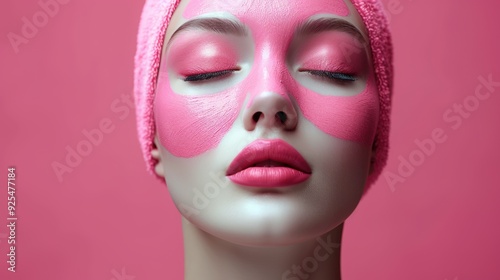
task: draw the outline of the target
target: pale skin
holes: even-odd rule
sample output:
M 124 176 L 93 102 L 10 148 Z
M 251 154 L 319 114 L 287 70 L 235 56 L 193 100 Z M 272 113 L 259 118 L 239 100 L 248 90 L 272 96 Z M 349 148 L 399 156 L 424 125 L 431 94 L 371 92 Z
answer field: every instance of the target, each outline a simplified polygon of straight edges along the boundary
M 341 131 L 319 125 L 313 115 L 308 116 L 298 94 L 307 90 L 322 94 L 326 91 L 334 95 L 351 96 L 362 94 L 379 96 L 366 85 L 374 80 L 370 53 L 365 49 L 355 54 L 352 61 L 360 61 L 355 82 L 326 82 L 306 73 L 294 70 L 308 63 L 289 55 L 290 44 L 264 36 L 259 37 L 259 23 L 266 24 L 266 15 L 258 12 L 273 10 L 274 17 L 282 20 L 281 26 L 293 26 L 280 29 L 280 37 L 294 37 L 294 24 L 320 16 L 344 20 L 357 29 L 362 37 L 367 40 L 366 29 L 351 2 L 345 2 L 349 15 L 338 15 L 335 11 L 307 14 L 307 8 L 324 5 L 324 0 L 301 1 L 285 6 L 258 0 L 245 7 L 224 4 L 224 0 L 217 1 L 187 0 L 181 2 L 167 28 L 163 64 L 165 73 L 160 75 L 157 95 L 183 95 L 188 92 L 201 96 L 222 90 L 226 84 L 242 93 L 242 103 L 232 109 L 236 117 L 220 139 L 213 135 L 207 135 L 216 145 L 193 156 L 182 156 L 183 151 L 174 150 L 165 140 L 166 136 L 175 137 L 169 130 L 168 125 L 162 126 L 162 114 L 155 114 L 157 132 L 152 157 L 159 161 L 154 169 L 157 175 L 164 177 L 174 202 L 183 216 L 182 220 L 185 254 L 185 280 L 235 279 L 242 280 L 301 279 L 322 280 L 341 279 L 340 264 L 340 247 L 344 222 L 360 201 L 371 165 L 372 146 L 374 135 L 370 134 L 361 140 L 349 134 L 336 135 Z M 235 63 L 239 71 L 199 84 L 176 79 L 177 72 L 165 64 L 169 50 L 179 44 L 185 33 L 170 41 L 175 31 L 189 20 L 200 16 L 228 18 L 242 23 L 250 31 L 245 35 L 219 35 L 238 45 L 251 45 L 255 47 L 240 51 Z M 311 178 L 302 184 L 283 188 L 248 188 L 240 186 L 224 176 L 228 166 L 242 148 L 258 139 L 281 139 L 292 145 L 312 167 Z M 273 75 L 287 70 L 298 83 L 297 92 L 275 81 L 281 78 Z M 196 194 L 207 190 L 207 186 L 218 187 L 217 193 L 197 205 Z M 157 99 L 155 112 L 171 111 L 177 109 Z M 272 58 L 260 46 L 277 47 L 272 53 L 284 53 Z M 357 127 L 359 135 L 376 123 L 357 122 L 365 125 Z M 285 123 L 273 117 L 280 111 L 288 115 Z M 294 46 L 300 50 L 304 39 L 298 38 Z M 249 88 L 243 88 L 247 79 L 253 79 Z M 293 65 L 286 69 L 277 69 L 280 64 Z M 205 10 L 200 12 L 194 8 L 201 3 Z M 332 42 L 330 48 L 337 49 L 340 42 Z M 351 63 L 351 59 L 340 58 L 343 64 Z M 287 61 L 278 61 L 278 57 L 286 57 Z M 266 25 L 268 33 L 272 34 L 273 30 Z M 191 37 L 188 29 L 186 41 Z M 366 116 L 377 119 L 376 114 Z M 188 52 L 187 56 L 197 56 Z M 196 115 L 196 107 L 191 109 Z

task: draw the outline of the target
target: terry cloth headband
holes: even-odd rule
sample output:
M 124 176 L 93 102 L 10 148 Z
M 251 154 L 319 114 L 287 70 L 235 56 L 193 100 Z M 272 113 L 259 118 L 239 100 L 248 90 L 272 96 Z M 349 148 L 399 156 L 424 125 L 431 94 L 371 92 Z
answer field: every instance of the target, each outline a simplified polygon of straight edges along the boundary
M 166 30 L 169 22 L 180 0 L 146 0 L 141 17 L 138 34 L 137 49 L 135 57 L 134 86 L 134 95 L 136 106 L 136 112 L 138 135 L 144 158 L 146 162 L 148 171 L 153 174 L 156 161 L 151 155 L 155 130 L 153 111 L 153 102 Z M 375 153 L 373 167 L 366 183 L 365 191 L 376 181 L 387 162 L 389 142 L 390 117 L 393 77 L 392 54 L 392 42 L 387 19 L 384 13 L 383 7 L 379 0 L 351 0 L 363 20 L 368 32 L 376 77 L 380 103 L 380 116 L 375 141 Z

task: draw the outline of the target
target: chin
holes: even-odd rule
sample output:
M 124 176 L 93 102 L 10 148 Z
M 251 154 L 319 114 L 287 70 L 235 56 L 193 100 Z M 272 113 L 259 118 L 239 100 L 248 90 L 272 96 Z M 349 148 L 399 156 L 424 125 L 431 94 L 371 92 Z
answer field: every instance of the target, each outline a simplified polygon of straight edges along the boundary
M 313 183 L 305 187 L 298 186 L 296 191 L 280 192 L 272 192 L 266 191 L 249 193 L 245 196 L 238 197 L 234 196 L 223 202 L 224 197 L 220 197 L 211 205 L 197 215 L 183 216 L 196 227 L 213 236 L 227 242 L 244 246 L 266 247 L 279 246 L 288 246 L 314 239 L 334 229 L 343 223 L 357 206 L 361 195 L 346 196 L 337 191 L 347 188 L 328 188 L 331 192 L 307 192 L 315 187 Z M 228 188 L 241 188 L 231 184 Z

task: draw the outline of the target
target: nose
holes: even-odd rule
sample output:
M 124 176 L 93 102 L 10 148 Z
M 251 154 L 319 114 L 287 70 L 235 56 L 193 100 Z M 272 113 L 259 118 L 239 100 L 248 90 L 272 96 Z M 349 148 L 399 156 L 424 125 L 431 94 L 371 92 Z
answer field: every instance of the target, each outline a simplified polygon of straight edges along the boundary
M 266 128 L 280 128 L 288 131 L 293 130 L 296 128 L 298 121 L 298 115 L 291 101 L 288 96 L 269 91 L 264 91 L 253 97 L 250 104 L 243 115 L 244 121 L 244 126 L 246 130 L 250 131 L 254 130 L 257 126 L 262 126 Z

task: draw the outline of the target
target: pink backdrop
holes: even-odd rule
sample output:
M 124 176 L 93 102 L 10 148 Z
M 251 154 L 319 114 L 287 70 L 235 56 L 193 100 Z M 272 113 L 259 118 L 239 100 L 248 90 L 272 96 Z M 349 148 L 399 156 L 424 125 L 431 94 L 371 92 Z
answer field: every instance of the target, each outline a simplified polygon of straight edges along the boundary
M 136 136 L 133 108 L 127 98 L 131 98 L 133 58 L 138 21 L 143 1 L 60 0 L 46 12 L 41 4 L 50 0 L 30 1 L 1 0 L 0 9 L 0 130 L 0 178 L 3 182 L 0 191 L 0 279 L 82 279 L 124 280 L 181 279 L 183 263 L 180 220 L 165 187 L 146 173 Z M 386 0 L 386 4 L 394 34 L 396 75 L 390 159 L 385 172 L 347 222 L 343 252 L 343 279 L 380 279 L 433 280 L 500 279 L 500 148 L 500 67 L 499 2 L 495 0 L 467 1 L 442 0 L 438 1 Z M 7 272 L 8 237 L 7 224 L 7 166 L 16 166 L 17 199 L 16 212 L 16 273 Z M 78 151 L 85 156 L 76 157 L 73 151 Z

